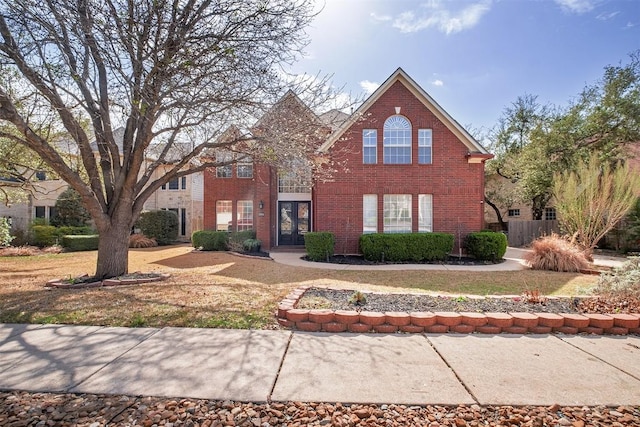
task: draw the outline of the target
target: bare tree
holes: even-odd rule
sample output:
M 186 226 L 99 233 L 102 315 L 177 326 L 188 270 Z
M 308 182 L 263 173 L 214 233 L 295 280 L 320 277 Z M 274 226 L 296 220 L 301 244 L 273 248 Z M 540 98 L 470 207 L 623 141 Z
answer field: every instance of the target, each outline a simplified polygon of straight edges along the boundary
M 327 80 L 313 77 L 292 82 L 283 69 L 298 58 L 307 41 L 304 29 L 314 17 L 313 0 L 0 0 L 0 67 L 17 73 L 22 79 L 10 87 L 0 78 L 0 119 L 15 127 L 11 132 L 0 131 L 0 136 L 30 148 L 80 195 L 100 234 L 96 277 L 103 278 L 127 273 L 128 235 L 147 198 L 169 180 L 219 165 L 213 156 L 201 156 L 207 151 L 223 148 L 247 153 L 255 159 L 275 164 L 287 157 L 302 157 L 308 154 L 319 124 L 310 119 L 279 132 L 272 130 L 255 139 L 249 130 L 259 117 L 293 85 L 319 104 L 327 100 Z M 68 137 L 75 153 L 76 165 L 32 123 L 53 114 L 56 118 L 56 123 Z M 19 104 L 28 94 L 38 99 L 28 117 Z M 154 171 L 166 164 L 173 165 L 163 177 L 155 178 Z M 239 129 L 234 138 L 219 138 L 232 125 Z M 125 128 L 120 139 L 113 131 L 119 127 Z
M 559 221 L 563 230 L 571 236 L 571 241 L 580 245 L 585 249 L 589 251 L 596 247 L 597 243 L 627 214 L 636 203 L 640 189 L 640 176 L 635 171 L 631 171 L 628 165 L 612 164 L 600 161 L 597 154 L 592 154 L 588 161 L 581 162 L 577 165 L 576 170 L 557 174 L 554 179 L 554 194 Z

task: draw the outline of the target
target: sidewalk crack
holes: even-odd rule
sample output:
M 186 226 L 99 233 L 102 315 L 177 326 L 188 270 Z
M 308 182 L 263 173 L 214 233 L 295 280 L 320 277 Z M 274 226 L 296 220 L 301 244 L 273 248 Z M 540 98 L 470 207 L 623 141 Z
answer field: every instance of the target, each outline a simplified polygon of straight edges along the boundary
M 290 331 L 288 340 L 280 362 L 279 367 L 266 400 L 267 404 L 272 404 L 272 395 L 275 389 L 277 383 L 287 354 L 289 349 L 289 347 L 293 337 L 293 332 Z

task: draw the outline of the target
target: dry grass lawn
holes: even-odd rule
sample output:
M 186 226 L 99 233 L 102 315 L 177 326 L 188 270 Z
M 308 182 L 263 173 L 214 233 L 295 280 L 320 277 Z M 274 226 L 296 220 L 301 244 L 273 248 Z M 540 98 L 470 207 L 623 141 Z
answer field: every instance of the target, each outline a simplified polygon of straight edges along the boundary
M 520 294 L 527 290 L 537 290 L 546 295 L 575 295 L 583 293 L 595 284 L 597 277 L 578 274 L 538 271 L 494 272 L 405 271 L 400 274 L 396 271 L 341 271 L 289 267 L 267 259 L 247 258 L 228 253 L 194 252 L 188 245 L 129 250 L 129 272 L 167 272 L 173 276 L 168 280 L 144 285 L 74 290 L 48 289 L 43 284 L 50 279 L 74 277 L 95 272 L 96 251 L 22 257 L 0 257 L 0 323 L 57 323 L 116 326 L 170 326 L 248 328 L 278 328 L 273 315 L 278 302 L 291 290 L 302 284 L 350 289 L 401 292 L 431 292 L 455 294 Z

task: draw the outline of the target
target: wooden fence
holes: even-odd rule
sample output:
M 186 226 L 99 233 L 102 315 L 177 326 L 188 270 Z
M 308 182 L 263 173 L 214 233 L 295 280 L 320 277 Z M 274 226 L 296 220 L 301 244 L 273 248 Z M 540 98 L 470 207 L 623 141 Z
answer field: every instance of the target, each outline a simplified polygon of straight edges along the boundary
M 509 221 L 508 226 L 508 242 L 509 246 L 516 247 L 527 245 L 540 236 L 549 235 L 553 233 L 559 233 L 559 225 L 557 220 L 532 220 L 530 221 Z

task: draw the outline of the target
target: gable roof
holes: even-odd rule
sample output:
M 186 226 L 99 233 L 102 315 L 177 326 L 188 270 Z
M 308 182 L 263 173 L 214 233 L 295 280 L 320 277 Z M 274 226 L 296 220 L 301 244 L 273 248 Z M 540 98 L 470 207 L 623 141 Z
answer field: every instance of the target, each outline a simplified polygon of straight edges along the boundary
M 345 131 L 355 123 L 358 118 L 365 112 L 396 82 L 400 82 L 454 134 L 468 148 L 470 156 L 480 157 L 485 159 L 494 157 L 454 119 L 425 91 L 400 67 L 370 96 L 364 102 L 338 130 L 332 134 L 326 142 L 320 147 L 319 151 L 327 151 L 344 135 Z

